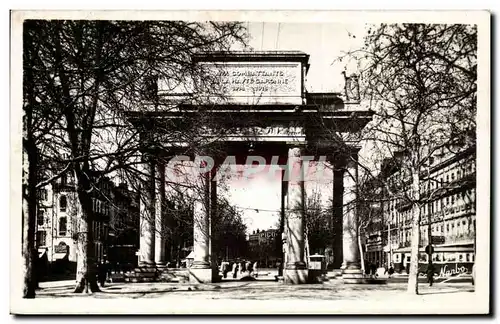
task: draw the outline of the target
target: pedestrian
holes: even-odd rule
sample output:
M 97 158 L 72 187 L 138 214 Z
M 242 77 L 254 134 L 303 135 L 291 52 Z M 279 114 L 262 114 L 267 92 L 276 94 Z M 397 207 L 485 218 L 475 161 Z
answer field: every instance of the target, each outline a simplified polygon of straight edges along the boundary
M 372 276 L 377 277 L 377 265 L 374 263 L 372 263 L 371 266 L 371 270 Z
M 365 273 L 366 275 L 370 275 L 371 266 L 368 260 L 365 265 Z
M 428 265 L 427 270 L 427 278 L 430 286 L 434 285 L 433 284 L 434 278 L 434 267 L 432 263 Z
M 98 263 L 98 273 L 97 278 L 98 276 L 98 281 L 101 287 L 105 287 L 104 286 L 106 279 L 107 273 L 106 264 L 102 261 Z
M 390 279 L 392 275 L 393 275 L 394 271 L 394 269 L 392 263 L 391 266 L 389 268 L 388 273 Z
M 258 262 L 256 261 L 253 265 L 253 270 L 255 274 L 255 277 L 258 277 L 258 269 L 257 271 Z
M 238 267 L 238 263 L 236 262 L 234 262 L 232 266 L 232 269 L 233 279 L 236 279 L 237 277 Z
M 240 273 L 243 274 L 246 270 L 246 262 L 244 261 L 242 261 L 240 265 Z
M 252 263 L 251 261 L 247 261 L 246 266 L 246 270 L 248 273 L 248 275 L 251 275 L 253 270 L 252 267 Z
M 227 278 L 227 274 L 229 271 L 229 263 L 227 261 L 223 261 L 222 263 L 222 267 L 223 277 L 226 278 Z

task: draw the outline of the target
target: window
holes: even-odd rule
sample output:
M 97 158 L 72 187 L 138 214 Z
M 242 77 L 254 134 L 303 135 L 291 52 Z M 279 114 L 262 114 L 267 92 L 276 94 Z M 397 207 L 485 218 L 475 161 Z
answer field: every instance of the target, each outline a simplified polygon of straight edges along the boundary
M 38 194 L 38 198 L 42 201 L 46 201 L 48 196 L 47 191 L 47 189 L 39 189 Z
M 67 233 L 67 218 L 65 217 L 61 217 L 59 220 L 59 236 L 65 236 Z
M 44 231 L 37 231 L 36 236 L 36 242 L 37 248 L 41 246 L 45 246 L 46 244 L 46 232 Z
M 60 183 L 62 185 L 66 185 L 67 183 L 67 177 L 64 173 L 62 176 L 61 174 Z
M 457 257 L 456 253 L 447 253 L 446 252 L 444 261 L 456 261 Z
M 439 261 L 443 260 L 443 253 L 436 253 L 436 261 L 441 262 Z
M 67 206 L 67 199 L 65 195 L 64 195 L 62 196 L 61 196 L 59 201 L 60 211 L 62 212 L 66 212 Z
M 39 226 L 43 226 L 44 224 L 44 210 L 38 210 L 37 219 L 37 225 Z

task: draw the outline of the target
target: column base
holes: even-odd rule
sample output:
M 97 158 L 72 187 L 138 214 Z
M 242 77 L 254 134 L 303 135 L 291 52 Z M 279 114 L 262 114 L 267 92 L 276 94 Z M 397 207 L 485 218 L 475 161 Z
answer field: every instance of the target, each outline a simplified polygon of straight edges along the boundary
M 344 283 L 353 284 L 359 283 L 363 283 L 364 282 L 364 278 L 363 273 L 361 269 L 343 269 L 342 272 L 342 279 Z
M 153 261 L 142 261 L 138 262 L 138 267 L 143 268 L 155 268 L 156 266 L 155 262 Z
M 164 262 L 156 262 L 156 267 L 160 269 L 163 269 L 167 267 L 167 264 Z
M 213 269 L 209 267 L 210 268 L 194 268 L 192 267 L 188 269 L 189 273 L 189 283 L 195 284 L 204 283 L 212 283 L 213 281 Z
M 206 261 L 193 261 L 192 265 L 191 265 L 190 269 L 207 269 L 211 268 L 211 266 L 210 262 Z
M 284 269 L 284 280 L 285 284 L 304 284 L 308 283 L 309 279 L 309 273 L 308 269 Z

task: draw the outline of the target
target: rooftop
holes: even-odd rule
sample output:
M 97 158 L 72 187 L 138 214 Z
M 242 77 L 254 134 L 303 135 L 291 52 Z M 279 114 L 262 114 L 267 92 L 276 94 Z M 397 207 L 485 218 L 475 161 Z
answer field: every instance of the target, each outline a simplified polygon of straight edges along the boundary
M 239 51 L 217 52 L 206 52 L 193 55 L 193 61 L 197 62 L 202 61 L 283 61 L 281 60 L 290 61 L 297 61 L 302 62 L 308 66 L 309 54 L 301 51 L 274 51 Z

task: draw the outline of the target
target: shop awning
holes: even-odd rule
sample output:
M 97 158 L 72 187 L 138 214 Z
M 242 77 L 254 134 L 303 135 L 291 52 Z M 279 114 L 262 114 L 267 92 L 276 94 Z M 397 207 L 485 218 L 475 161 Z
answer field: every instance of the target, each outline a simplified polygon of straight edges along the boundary
M 433 246 L 434 248 L 434 253 L 441 252 L 468 252 L 472 251 L 473 247 L 472 245 L 470 246 L 457 245 L 455 244 L 456 245 L 451 245 Z M 393 250 L 393 253 L 410 253 L 412 248 L 408 247 L 404 247 L 406 248 L 402 248 L 395 250 Z M 425 252 L 425 247 L 420 247 L 418 252 Z

